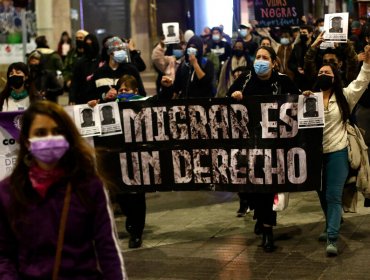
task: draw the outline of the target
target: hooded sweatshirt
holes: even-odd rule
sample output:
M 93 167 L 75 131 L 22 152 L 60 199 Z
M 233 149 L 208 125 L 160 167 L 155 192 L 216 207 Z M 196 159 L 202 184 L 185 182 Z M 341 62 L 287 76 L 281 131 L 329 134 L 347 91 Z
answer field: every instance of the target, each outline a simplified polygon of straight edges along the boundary
M 203 57 L 203 43 L 200 37 L 196 36 L 192 36 L 189 41 L 186 48 L 193 47 L 197 49 L 197 53 L 196 57 L 199 65 L 205 73 L 205 76 L 199 80 L 195 72 L 193 67 L 189 64 L 189 56 L 185 50 L 185 60 L 176 71 L 174 86 L 174 92 L 180 94 L 180 98 L 192 98 L 209 97 L 213 97 L 213 90 L 212 85 L 214 73 L 214 69 L 213 65 L 210 61 Z

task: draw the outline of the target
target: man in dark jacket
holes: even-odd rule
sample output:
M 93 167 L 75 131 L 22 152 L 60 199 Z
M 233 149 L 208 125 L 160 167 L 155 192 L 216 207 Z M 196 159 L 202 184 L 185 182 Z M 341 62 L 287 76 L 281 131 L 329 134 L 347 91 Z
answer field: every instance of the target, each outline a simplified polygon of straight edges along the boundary
M 119 78 L 126 74 L 134 76 L 138 83 L 138 94 L 146 97 L 146 92 L 145 92 L 141 77 L 137 69 L 133 64 L 128 62 L 128 55 L 129 51 L 126 44 L 118 37 L 112 37 L 106 41 L 107 53 L 109 56 L 109 61 L 95 71 L 93 75 L 92 81 L 95 87 L 93 99 L 98 99 L 102 101 L 111 101 L 116 99 L 118 93 L 115 87 Z
M 222 65 L 231 55 L 231 46 L 228 42 L 223 40 L 223 33 L 222 29 L 218 26 L 212 28 L 212 36 L 210 41 L 209 42 L 209 49 L 208 47 L 207 52 L 209 51 L 215 54 L 219 57 L 220 65 Z
M 304 90 L 311 89 L 313 81 L 313 77 L 305 73 L 304 62 L 304 58 L 306 53 L 310 47 L 311 43 L 312 43 L 313 29 L 311 26 L 304 25 L 300 27 L 300 39 L 298 43 L 294 45 L 294 47 L 288 62 L 288 66 L 290 70 L 294 72 L 294 80 L 296 84 L 299 89 Z
M 129 51 L 126 44 L 118 37 L 113 37 L 106 40 L 105 47 L 109 56 L 109 61 L 95 71 L 93 75 L 92 81 L 94 88 L 92 101 L 96 104 L 98 99 L 101 102 L 107 102 L 115 100 L 118 94 L 116 87 L 118 80 L 124 75 L 131 75 L 135 77 L 138 85 L 138 95 L 147 96 L 140 75 L 135 65 L 127 61 Z M 126 192 L 117 195 L 117 202 L 126 218 L 126 230 L 130 235 L 129 244 L 129 248 L 139 248 L 142 244 L 142 236 L 145 225 L 146 207 L 145 192 L 130 193 Z M 89 104 L 94 104 L 89 102 Z
M 83 46 L 84 50 L 83 52 L 84 54 L 82 58 L 78 60 L 73 72 L 70 89 L 69 96 L 69 104 L 85 104 L 95 96 L 92 95 L 95 88 L 92 82 L 93 73 L 99 68 L 100 57 L 99 52 L 99 43 L 97 37 L 93 34 L 89 34 L 85 37 Z
M 49 100 L 54 102 L 58 102 L 57 101 L 58 96 L 63 94 L 63 88 L 57 79 L 55 72 L 50 70 L 45 69 L 43 63 L 42 64 L 43 58 L 43 54 L 37 50 L 34 50 L 28 57 L 28 65 L 30 69 L 30 78 L 31 90 L 36 90 L 35 94 L 39 96 L 40 98 Z

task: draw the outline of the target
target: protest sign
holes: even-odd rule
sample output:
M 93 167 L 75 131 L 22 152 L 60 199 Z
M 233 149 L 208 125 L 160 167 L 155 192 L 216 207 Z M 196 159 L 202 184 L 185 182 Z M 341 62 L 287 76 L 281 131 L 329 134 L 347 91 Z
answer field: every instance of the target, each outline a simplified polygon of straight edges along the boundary
M 150 101 L 119 103 L 123 134 L 104 137 L 94 137 L 95 146 L 101 151 L 107 150 L 102 155 L 101 168 L 114 184 L 125 191 L 215 190 L 220 191 L 273 192 L 313 190 L 321 185 L 321 161 L 322 129 L 298 130 L 297 115 L 298 96 L 250 96 L 243 104 L 227 99 L 209 99 L 175 100 L 164 103 Z
M 254 2 L 255 18 L 257 21 L 259 27 L 280 26 L 300 26 L 300 20 L 303 15 L 303 6 L 302 1 L 286 0 L 258 0 Z

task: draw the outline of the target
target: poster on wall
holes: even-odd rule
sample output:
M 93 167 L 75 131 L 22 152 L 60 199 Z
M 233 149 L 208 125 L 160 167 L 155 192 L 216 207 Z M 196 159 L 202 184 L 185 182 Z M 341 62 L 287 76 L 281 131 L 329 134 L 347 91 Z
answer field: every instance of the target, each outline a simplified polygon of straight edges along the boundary
M 14 6 L 14 1 L 0 1 L 0 64 L 9 64 L 18 61 L 23 61 L 22 34 L 22 28 L 24 24 L 27 32 L 27 52 L 32 51 L 37 46 L 33 43 L 31 43 L 31 38 L 36 37 L 36 16 L 34 10 L 34 1 L 30 0 L 26 1 L 23 1 L 25 6 L 25 22 L 22 22 L 22 17 L 21 13 L 23 8 L 17 7 Z
M 258 27 L 281 26 L 300 26 L 300 20 L 303 15 L 303 6 L 302 1 L 286 0 L 258 0 L 254 2 L 255 18 L 258 23 Z

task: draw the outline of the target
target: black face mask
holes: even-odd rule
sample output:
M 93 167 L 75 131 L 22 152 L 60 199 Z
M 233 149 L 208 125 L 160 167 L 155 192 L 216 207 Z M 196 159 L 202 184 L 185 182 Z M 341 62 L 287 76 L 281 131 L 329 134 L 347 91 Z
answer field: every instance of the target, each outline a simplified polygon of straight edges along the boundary
M 14 76 L 12 76 L 8 78 L 8 82 L 11 87 L 15 89 L 19 89 L 23 86 L 24 82 L 24 76 L 12 75 Z
M 243 50 L 235 49 L 234 51 L 233 49 L 233 54 L 237 57 L 239 58 L 243 56 L 244 55 L 244 51 Z
M 324 75 L 319 75 L 317 79 L 317 84 L 320 90 L 325 91 L 331 88 L 333 84 L 333 78 L 332 76 Z
M 85 55 L 89 57 L 93 57 L 94 53 L 94 50 L 92 46 L 88 44 L 85 44 L 84 47 L 84 51 Z
M 301 34 L 300 36 L 300 40 L 305 43 L 306 42 L 308 41 L 308 36 L 305 34 Z
M 38 72 L 42 69 L 41 68 L 39 64 L 32 64 L 34 65 L 29 65 L 30 71 L 34 73 Z
M 76 46 L 79 50 L 80 49 L 84 48 L 84 41 L 80 40 L 76 40 Z

